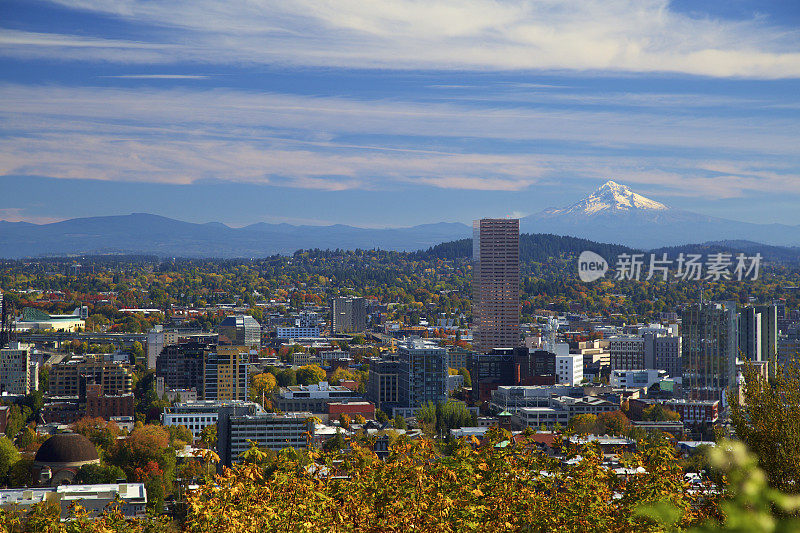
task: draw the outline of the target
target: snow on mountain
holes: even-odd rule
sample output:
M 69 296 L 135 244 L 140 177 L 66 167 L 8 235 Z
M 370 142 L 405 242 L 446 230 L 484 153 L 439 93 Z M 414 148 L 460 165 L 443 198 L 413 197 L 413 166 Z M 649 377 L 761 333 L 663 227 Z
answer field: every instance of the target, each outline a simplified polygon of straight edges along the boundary
M 612 181 L 608 181 L 586 198 L 565 208 L 549 208 L 520 220 L 521 231 L 531 233 L 548 233 L 584 238 L 600 242 L 616 243 L 645 249 L 663 246 L 671 246 L 710 241 L 742 239 L 780 246 L 800 246 L 800 227 L 777 224 L 757 224 L 719 218 L 669 207 L 634 192 L 626 186 Z
M 623 211 L 640 210 L 665 211 L 669 209 L 666 205 L 647 198 L 632 191 L 626 186 L 609 180 L 586 198 L 564 209 L 547 209 L 548 213 L 554 215 L 579 215 L 593 215 L 610 211 Z

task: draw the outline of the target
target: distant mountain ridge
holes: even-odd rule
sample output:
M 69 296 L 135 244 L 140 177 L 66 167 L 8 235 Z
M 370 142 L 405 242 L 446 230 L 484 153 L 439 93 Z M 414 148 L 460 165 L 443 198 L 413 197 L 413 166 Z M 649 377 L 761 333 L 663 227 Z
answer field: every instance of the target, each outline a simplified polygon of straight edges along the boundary
M 7 258 L 99 254 L 148 254 L 167 257 L 246 258 L 292 253 L 299 249 L 379 249 L 399 251 L 426 250 L 440 244 L 471 238 L 472 228 L 462 223 L 436 223 L 403 228 L 374 229 L 341 225 L 318 226 L 258 223 L 241 228 L 232 228 L 219 222 L 197 224 L 145 213 L 125 215 L 80 218 L 40 225 L 23 222 L 0 222 L 0 257 Z M 778 224 L 755 224 L 716 218 L 673 208 L 634 192 L 624 185 L 609 181 L 583 199 L 565 208 L 550 208 L 520 220 L 520 232 L 585 239 L 594 243 L 608 243 L 641 250 L 688 245 L 710 247 L 699 243 L 747 244 L 750 249 L 760 243 L 775 247 L 770 254 L 791 259 L 797 253 L 792 249 L 776 249 L 800 245 L 800 227 Z M 539 241 L 537 246 L 552 246 L 553 240 Z
M 380 229 L 361 228 L 343 225 L 323 226 L 300 226 L 260 223 L 242 228 L 232 228 L 218 222 L 200 224 L 185 222 L 157 215 L 141 213 L 126 215 L 81 218 L 41 225 L 26 223 L 0 221 L 0 257 L 7 258 L 93 254 L 151 254 L 163 257 L 261 257 L 277 254 L 289 254 L 301 248 L 342 249 L 363 249 L 380 248 L 389 250 L 412 251 L 471 235 L 471 227 L 458 223 L 428 224 L 406 228 Z

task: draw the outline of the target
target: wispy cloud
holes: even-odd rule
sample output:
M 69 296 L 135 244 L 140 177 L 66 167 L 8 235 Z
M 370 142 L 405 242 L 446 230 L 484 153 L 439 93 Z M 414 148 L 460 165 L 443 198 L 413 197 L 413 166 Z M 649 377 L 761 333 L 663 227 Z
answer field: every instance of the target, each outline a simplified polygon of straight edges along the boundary
M 28 59 L 47 59 L 109 61 L 127 63 L 159 63 L 172 61 L 179 46 L 174 44 L 129 41 L 61 34 L 23 31 L 0 28 L 0 56 Z
M 532 107 L 499 108 L 490 103 L 430 103 L 262 93 L 227 89 L 135 89 L 0 85 L 0 174 L 185 184 L 206 180 L 224 180 L 336 191 L 349 189 L 380 190 L 417 185 L 453 189 L 517 191 L 554 180 L 613 178 L 668 195 L 688 193 L 711 198 L 737 197 L 754 190 L 800 193 L 800 166 L 796 141 L 796 120 L 791 116 L 764 118 L 754 122 L 750 116 L 706 115 L 676 116 L 669 110 L 662 113 L 583 109 L 557 110 Z
M 62 218 L 47 217 L 28 214 L 25 208 L 15 207 L 11 208 L 0 208 L 0 221 L 15 222 L 27 222 L 35 224 L 44 224 L 61 221 Z
M 131 124 L 171 134 L 175 128 L 217 135 L 244 136 L 274 136 L 277 132 L 288 141 L 321 143 L 319 137 L 332 138 L 345 135 L 404 136 L 453 139 L 466 138 L 524 141 L 563 141 L 583 143 L 586 147 L 708 149 L 793 156 L 797 155 L 796 119 L 793 115 L 764 117 L 755 122 L 749 117 L 692 114 L 687 116 L 666 112 L 642 112 L 634 114 L 627 110 L 590 109 L 555 109 L 532 106 L 498 107 L 491 104 L 428 103 L 390 99 L 367 100 L 350 98 L 308 96 L 223 89 L 200 90 L 178 89 L 123 89 L 84 87 L 36 87 L 8 85 L 0 87 L 0 113 L 6 114 L 5 131 L 41 129 L 50 133 L 60 126 L 72 130 L 87 124 L 92 128 L 114 128 L 124 124 Z M 428 145 L 408 147 L 419 150 L 430 149 Z
M 207 75 L 195 75 L 173 74 L 135 74 L 131 75 L 110 75 L 100 76 L 98 77 L 105 78 L 134 79 L 162 79 L 171 80 L 194 79 L 208 79 L 211 77 Z
M 602 71 L 609 72 L 672 72 L 722 77 L 791 78 L 800 76 L 799 36 L 768 25 L 763 18 L 735 21 L 693 17 L 675 11 L 667 0 L 566 0 L 559 2 L 540 0 L 497 2 L 493 0 L 401 0 L 364 2 L 360 0 L 264 0 L 257 2 L 246 0 L 167 0 L 159 2 L 128 0 L 53 0 L 63 6 L 113 17 L 146 28 L 142 35 L 156 34 L 164 43 L 152 61 L 187 61 L 217 63 L 262 63 L 355 68 Z M 85 58 L 137 62 L 141 57 L 108 42 L 117 52 L 101 55 L 82 46 Z M 75 59 L 75 53 L 52 44 L 50 53 Z M 9 53 L 26 53 L 19 42 Z M 44 47 L 41 38 L 30 46 Z

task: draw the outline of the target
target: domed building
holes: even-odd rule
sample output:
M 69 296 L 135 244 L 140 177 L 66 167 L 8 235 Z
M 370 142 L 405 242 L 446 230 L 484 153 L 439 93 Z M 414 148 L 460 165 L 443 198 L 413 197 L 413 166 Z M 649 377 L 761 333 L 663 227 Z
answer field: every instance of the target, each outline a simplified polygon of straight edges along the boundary
M 100 460 L 94 444 L 84 436 L 74 433 L 64 433 L 52 436 L 43 443 L 35 455 L 32 469 L 33 477 L 40 485 L 55 486 L 72 483 L 79 468 L 87 464 L 99 464 Z

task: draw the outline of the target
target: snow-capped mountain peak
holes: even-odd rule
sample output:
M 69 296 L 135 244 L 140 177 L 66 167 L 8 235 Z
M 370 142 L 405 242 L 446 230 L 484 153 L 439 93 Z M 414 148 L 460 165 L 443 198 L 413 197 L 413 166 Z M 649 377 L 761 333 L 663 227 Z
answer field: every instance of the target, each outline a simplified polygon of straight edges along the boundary
M 657 211 L 664 211 L 670 209 L 665 205 L 633 192 L 626 186 L 609 180 L 589 196 L 573 205 L 564 209 L 548 210 L 552 214 L 573 214 L 594 215 L 606 212 Z

